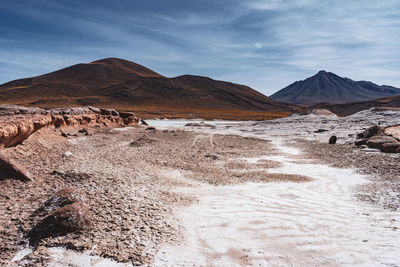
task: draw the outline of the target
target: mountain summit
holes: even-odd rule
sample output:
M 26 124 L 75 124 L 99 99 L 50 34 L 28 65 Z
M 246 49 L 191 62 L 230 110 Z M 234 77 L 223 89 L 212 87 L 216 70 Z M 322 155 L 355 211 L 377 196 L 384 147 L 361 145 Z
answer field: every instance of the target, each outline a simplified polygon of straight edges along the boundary
M 368 81 L 354 81 L 348 78 L 341 77 L 333 73 L 322 70 L 311 77 L 302 81 L 297 81 L 293 83 L 272 95 L 270 97 L 276 100 L 292 104 L 307 106 L 322 103 L 332 103 L 355 102 L 381 98 L 400 94 L 400 89 L 395 87 L 384 85 L 380 86 Z

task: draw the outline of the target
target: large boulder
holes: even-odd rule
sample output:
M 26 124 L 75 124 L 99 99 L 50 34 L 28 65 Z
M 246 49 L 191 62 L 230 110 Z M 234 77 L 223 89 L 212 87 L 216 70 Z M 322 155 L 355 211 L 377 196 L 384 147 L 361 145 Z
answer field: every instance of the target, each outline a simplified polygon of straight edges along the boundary
M 24 181 L 32 181 L 31 177 L 26 169 L 20 164 L 12 159 L 11 159 L 0 153 L 0 175 L 1 175 L 0 179 L 3 178 L 12 178 Z
M 400 150 L 400 142 L 395 142 L 391 143 L 384 143 L 381 148 L 382 153 L 383 152 L 390 153 L 396 153 L 399 148 Z
M 366 143 L 368 147 L 375 148 L 381 148 L 383 144 L 388 143 L 396 143 L 397 141 L 396 139 L 390 136 L 373 136 Z
M 390 135 L 398 139 L 399 141 L 400 139 L 400 125 L 395 125 L 397 126 L 392 126 L 385 129 L 384 132 L 386 135 Z
M 43 205 L 40 209 L 49 212 L 55 210 L 64 206 L 70 204 L 77 202 L 86 203 L 86 194 L 80 189 L 76 187 L 69 187 L 61 190 L 52 195 Z
M 78 202 L 74 202 L 76 203 L 69 204 L 57 209 L 37 224 L 28 234 L 31 240 L 31 243 L 35 243 L 41 239 L 46 237 L 50 237 L 63 235 L 72 232 L 84 230 L 90 228 L 92 224 L 92 219 L 88 207 L 84 203 Z

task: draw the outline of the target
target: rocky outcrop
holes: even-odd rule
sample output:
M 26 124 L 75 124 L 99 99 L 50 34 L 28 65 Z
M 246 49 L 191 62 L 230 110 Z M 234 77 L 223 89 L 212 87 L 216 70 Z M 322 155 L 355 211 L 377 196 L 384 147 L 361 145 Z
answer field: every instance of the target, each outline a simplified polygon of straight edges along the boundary
M 5 147 L 9 147 L 17 145 L 22 142 L 35 132 L 45 127 L 53 127 L 57 128 L 64 127 L 78 127 L 86 125 L 92 126 L 99 125 L 100 127 L 123 126 L 129 126 L 138 125 L 139 120 L 134 113 L 123 113 L 122 117 L 118 111 L 111 109 L 100 109 L 93 107 L 59 108 L 46 110 L 38 108 L 30 108 L 11 105 L 13 106 L 0 105 L 0 146 Z
M 358 147 L 359 146 L 365 145 L 371 148 L 379 149 L 383 152 L 390 153 L 400 153 L 400 138 L 399 140 L 400 127 L 399 125 L 387 127 L 381 127 L 374 125 L 366 129 L 364 132 L 356 134 L 358 139 L 355 143 Z
M 337 117 L 337 115 L 329 110 L 327 109 L 314 109 L 309 113 L 312 114 L 320 116 L 324 116 Z
M 387 127 L 384 131 L 385 134 L 395 137 L 396 139 L 400 139 L 400 125 L 396 125 L 396 126 Z
M 0 154 L 0 179 L 11 178 L 12 178 L 24 181 L 31 181 L 31 178 L 27 170 L 21 165 L 17 162 L 9 158 L 2 154 Z

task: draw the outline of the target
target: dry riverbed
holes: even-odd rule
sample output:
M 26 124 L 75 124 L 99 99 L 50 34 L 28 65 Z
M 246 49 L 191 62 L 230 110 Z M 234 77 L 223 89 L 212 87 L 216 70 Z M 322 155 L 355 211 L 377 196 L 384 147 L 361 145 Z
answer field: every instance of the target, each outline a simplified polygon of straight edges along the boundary
M 396 198 L 399 174 L 396 163 L 400 159 L 379 153 L 358 155 L 349 143 L 349 135 L 370 124 L 350 122 L 353 128 L 344 129 L 338 126 L 344 124 L 333 119 L 316 117 L 300 125 L 293 119 L 254 123 L 207 122 L 205 126 L 198 121 L 187 127 L 185 121 L 149 121 L 158 129 L 126 128 L 109 130 L 82 137 L 66 139 L 53 130 L 34 134 L 21 145 L 7 150 L 8 155 L 22 163 L 37 178 L 29 184 L 11 180 L 0 181 L 2 189 L 0 210 L 5 216 L 0 217 L 0 265 L 101 266 L 149 265 L 162 266 L 252 266 L 287 265 L 299 266 L 310 265 L 400 265 L 400 216 L 397 204 L 390 205 Z M 36 246 L 29 245 L 25 234 L 40 218 L 32 216 L 37 208 L 57 190 L 70 186 L 80 187 L 86 193 L 94 222 L 92 228 L 86 231 L 42 239 Z M 333 147 L 316 141 L 324 141 L 334 129 L 339 130 L 339 144 Z M 371 168 L 367 163 L 371 161 L 388 163 L 389 168 Z M 311 134 L 315 128 L 328 127 L 330 131 L 321 135 Z

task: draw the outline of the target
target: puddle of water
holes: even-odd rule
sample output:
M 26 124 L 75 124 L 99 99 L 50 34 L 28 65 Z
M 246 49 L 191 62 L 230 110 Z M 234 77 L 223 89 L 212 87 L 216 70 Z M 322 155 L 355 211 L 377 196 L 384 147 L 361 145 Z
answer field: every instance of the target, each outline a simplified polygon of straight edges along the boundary
M 235 124 L 239 124 L 245 122 L 243 121 L 236 121 L 216 120 L 146 120 L 147 123 L 151 126 L 158 127 L 156 128 L 169 127 L 182 127 L 189 123 L 204 123 L 212 125 L 220 125 Z
M 339 169 L 317 164 L 296 164 L 289 156 L 301 154 L 300 150 L 287 148 L 282 142 L 276 141 L 276 147 L 284 152 L 281 156 L 262 157 L 246 159 L 250 162 L 256 162 L 261 159 L 277 160 L 283 163 L 283 167 L 275 169 L 271 172 L 305 175 L 314 178 L 313 182 L 301 183 L 267 183 L 263 184 L 249 183 L 240 185 L 215 187 L 205 186 L 185 192 L 199 196 L 199 203 L 177 211 L 177 215 L 187 230 L 185 234 L 185 243 L 175 246 L 163 247 L 155 260 L 155 266 L 241 266 L 245 265 L 256 266 L 286 265 L 303 266 L 318 266 L 322 265 L 333 266 L 341 265 L 384 266 L 395 266 L 400 264 L 400 232 L 395 229 L 400 227 L 400 213 L 379 210 L 364 203 L 357 202 L 353 194 L 351 186 L 367 182 L 366 177 L 358 174 L 350 169 Z

